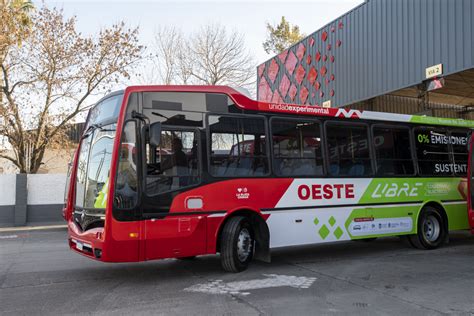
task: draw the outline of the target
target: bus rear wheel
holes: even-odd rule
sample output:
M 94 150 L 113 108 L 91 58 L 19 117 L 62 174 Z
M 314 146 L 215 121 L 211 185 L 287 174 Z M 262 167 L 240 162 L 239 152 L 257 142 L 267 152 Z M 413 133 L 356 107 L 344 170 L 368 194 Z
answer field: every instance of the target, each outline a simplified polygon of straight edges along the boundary
M 433 207 L 429 206 L 425 206 L 422 210 L 419 216 L 418 221 L 417 230 L 417 234 L 408 236 L 409 241 L 412 246 L 419 249 L 434 249 L 439 247 L 446 241 L 448 234 L 447 224 L 444 219 L 444 218 L 439 210 Z
M 220 250 L 221 264 L 224 270 L 230 272 L 235 272 L 233 273 L 244 271 L 248 266 L 252 259 L 254 250 L 254 233 L 250 223 L 247 218 L 240 216 L 229 218 L 224 227 L 221 236 Z

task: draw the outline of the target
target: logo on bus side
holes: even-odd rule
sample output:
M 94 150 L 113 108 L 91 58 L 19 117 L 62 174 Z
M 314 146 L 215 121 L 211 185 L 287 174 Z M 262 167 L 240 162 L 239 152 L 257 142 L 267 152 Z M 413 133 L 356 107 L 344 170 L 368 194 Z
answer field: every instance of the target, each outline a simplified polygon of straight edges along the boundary
M 237 188 L 237 192 L 236 195 L 237 199 L 248 199 L 250 195 L 247 188 L 246 187 L 240 188 L 241 187 Z
M 354 189 L 354 184 L 344 184 L 315 184 L 309 185 L 303 184 L 298 187 L 298 197 L 302 200 L 306 200 L 311 199 L 315 200 L 324 199 L 334 199 L 332 198 L 341 199 L 350 199 L 355 198 Z
M 407 197 L 417 197 L 419 193 L 418 192 L 419 187 L 423 186 L 423 184 L 418 182 L 411 184 L 406 182 L 401 184 L 394 183 L 386 184 L 388 183 L 382 184 L 377 184 L 377 185 L 371 196 L 373 198 L 384 198 L 382 197 L 388 198 L 404 196 Z

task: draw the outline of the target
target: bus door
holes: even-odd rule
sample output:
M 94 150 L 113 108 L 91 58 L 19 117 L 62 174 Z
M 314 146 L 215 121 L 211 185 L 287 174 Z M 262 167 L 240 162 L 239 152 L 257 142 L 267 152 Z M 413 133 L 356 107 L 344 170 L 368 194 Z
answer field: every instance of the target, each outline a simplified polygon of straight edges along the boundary
M 468 216 L 469 224 L 471 228 L 471 231 L 474 235 L 474 151 L 474 133 L 473 131 L 469 139 L 468 150 L 469 148 L 468 165 L 468 178 L 467 176 L 468 184 Z
M 145 255 L 147 260 L 172 257 L 193 256 L 205 252 L 205 243 L 206 227 L 205 218 L 199 214 L 199 208 L 190 209 L 185 205 L 179 205 L 173 204 L 174 197 L 180 193 L 185 193 L 189 189 L 196 186 L 200 183 L 200 157 L 199 130 L 194 128 L 163 127 L 159 146 L 155 148 L 147 148 L 146 202 L 142 213 L 145 218 Z

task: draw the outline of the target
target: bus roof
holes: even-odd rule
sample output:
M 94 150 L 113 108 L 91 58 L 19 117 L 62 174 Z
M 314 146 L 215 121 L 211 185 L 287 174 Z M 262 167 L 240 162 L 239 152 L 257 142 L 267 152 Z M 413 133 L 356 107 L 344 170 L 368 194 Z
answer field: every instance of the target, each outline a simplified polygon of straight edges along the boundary
M 331 117 L 351 119 L 359 119 L 385 121 L 402 122 L 420 124 L 450 126 L 474 128 L 474 121 L 470 120 L 413 115 L 359 110 L 333 107 L 329 108 L 311 105 L 301 105 L 293 104 L 264 102 L 251 99 L 235 89 L 227 86 L 189 85 L 148 85 L 146 86 L 130 86 L 125 89 L 125 92 L 189 92 L 212 93 L 220 93 L 228 95 L 234 102 L 241 109 L 254 111 L 293 114 L 318 117 Z

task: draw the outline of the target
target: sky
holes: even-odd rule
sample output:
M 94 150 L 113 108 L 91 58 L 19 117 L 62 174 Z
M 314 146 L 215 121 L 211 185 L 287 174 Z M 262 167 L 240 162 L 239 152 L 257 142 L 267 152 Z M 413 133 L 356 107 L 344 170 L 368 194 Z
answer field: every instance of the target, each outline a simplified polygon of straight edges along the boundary
M 266 37 L 266 23 L 277 24 L 283 15 L 291 24 L 297 24 L 302 32 L 308 35 L 360 4 L 364 0 L 331 0 L 293 1 L 232 1 L 228 0 L 214 1 L 186 1 L 182 0 L 168 1 L 122 1 L 105 0 L 99 1 L 85 0 L 81 1 L 73 0 L 54 1 L 46 0 L 45 3 L 49 6 L 55 6 L 63 9 L 66 16 L 77 15 L 77 29 L 86 34 L 95 34 L 101 28 L 123 20 L 130 26 L 139 26 L 141 43 L 148 46 L 152 43 L 154 31 L 161 26 L 175 26 L 179 28 L 185 33 L 192 33 L 202 25 L 213 23 L 220 23 L 230 30 L 236 30 L 244 35 L 247 47 L 254 56 L 259 65 L 273 56 L 265 53 L 262 44 Z M 42 1 L 34 1 L 36 6 L 41 6 Z

